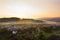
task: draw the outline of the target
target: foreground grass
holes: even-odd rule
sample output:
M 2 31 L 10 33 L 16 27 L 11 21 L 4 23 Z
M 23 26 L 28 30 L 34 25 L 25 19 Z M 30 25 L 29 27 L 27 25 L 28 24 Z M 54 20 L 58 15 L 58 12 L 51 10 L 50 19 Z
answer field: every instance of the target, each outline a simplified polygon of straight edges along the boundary
M 18 39 L 16 40 L 60 40 L 60 26 L 58 27 L 59 26 L 55 26 L 58 28 L 53 28 L 53 26 L 49 27 L 41 27 L 43 26 L 39 27 L 41 25 L 37 25 L 37 27 L 31 27 L 24 29 L 17 29 L 18 33 L 14 35 L 12 33 L 12 32 L 7 30 L 7 28 L 6 28 L 1 29 L 0 27 L 0 40 L 9 40 L 11 36 L 15 37 L 16 38 Z M 46 26 L 47 26 L 47 25 L 46 24 Z

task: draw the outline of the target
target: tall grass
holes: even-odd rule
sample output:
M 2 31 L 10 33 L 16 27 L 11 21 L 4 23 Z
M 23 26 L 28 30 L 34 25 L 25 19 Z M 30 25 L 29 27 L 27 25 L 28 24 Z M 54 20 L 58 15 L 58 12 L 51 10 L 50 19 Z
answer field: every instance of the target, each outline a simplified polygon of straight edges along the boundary
M 19 32 L 17 34 L 13 35 L 12 32 L 7 30 L 9 26 L 10 25 L 0 25 L 0 40 L 7 40 L 12 36 L 16 38 L 18 39 L 16 40 L 47 40 L 51 39 L 51 40 L 53 39 L 51 38 L 53 34 L 55 38 L 56 35 L 56 39 L 58 35 L 58 39 L 56 40 L 59 40 L 60 36 L 60 26 L 55 25 L 43 24 L 16 24 L 14 25 L 15 29 Z

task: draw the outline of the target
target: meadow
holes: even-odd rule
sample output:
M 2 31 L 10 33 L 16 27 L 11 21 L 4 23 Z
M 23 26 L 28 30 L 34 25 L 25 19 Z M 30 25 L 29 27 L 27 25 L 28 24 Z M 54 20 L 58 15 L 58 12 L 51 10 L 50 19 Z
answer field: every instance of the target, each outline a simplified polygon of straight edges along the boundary
M 23 24 L 19 23 L 15 23 L 14 26 L 14 28 L 19 32 L 16 34 L 12 34 L 12 32 L 8 30 L 8 28 L 10 24 L 11 23 L 3 23 L 5 24 L 1 23 L 0 24 L 0 40 L 10 40 L 8 39 L 12 36 L 16 38 L 18 39 L 16 40 L 60 40 L 60 25 L 53 24 L 43 23 L 31 23 L 31 21 L 29 25 L 29 23 L 23 23 L 25 24 L 21 23 Z

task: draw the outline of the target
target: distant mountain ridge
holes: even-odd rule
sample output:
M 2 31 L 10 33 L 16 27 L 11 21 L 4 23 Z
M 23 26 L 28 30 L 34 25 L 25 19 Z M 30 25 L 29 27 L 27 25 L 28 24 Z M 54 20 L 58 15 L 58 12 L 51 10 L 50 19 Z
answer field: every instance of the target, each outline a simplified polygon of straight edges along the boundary
M 51 21 L 56 22 L 60 22 L 60 17 L 56 17 L 54 18 L 42 18 L 42 20 Z

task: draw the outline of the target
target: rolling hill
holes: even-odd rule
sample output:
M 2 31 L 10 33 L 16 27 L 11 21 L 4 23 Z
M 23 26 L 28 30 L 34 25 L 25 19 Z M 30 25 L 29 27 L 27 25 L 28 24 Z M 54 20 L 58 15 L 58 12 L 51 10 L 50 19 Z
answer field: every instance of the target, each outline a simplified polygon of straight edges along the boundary
M 23 18 L 23 20 L 20 20 L 20 18 L 14 17 L 10 18 L 0 18 L 0 23 L 3 22 L 17 22 L 26 21 L 30 22 L 28 21 L 37 22 L 45 22 L 43 20 L 39 20 L 29 19 Z
M 43 20 L 55 22 L 60 22 L 60 17 L 57 17 L 53 18 L 40 18 Z

